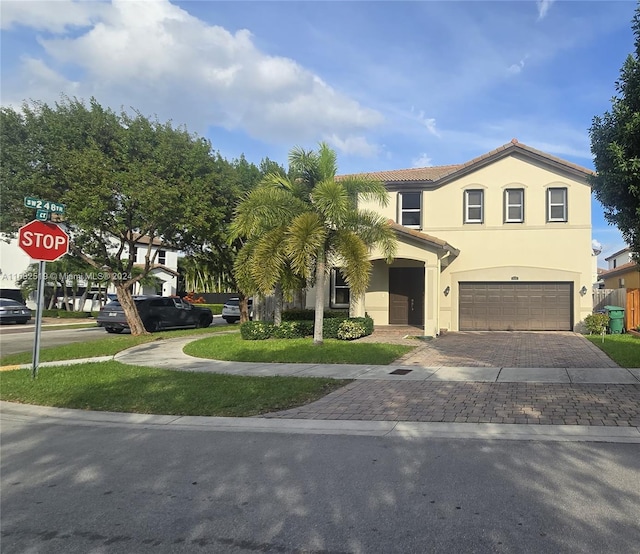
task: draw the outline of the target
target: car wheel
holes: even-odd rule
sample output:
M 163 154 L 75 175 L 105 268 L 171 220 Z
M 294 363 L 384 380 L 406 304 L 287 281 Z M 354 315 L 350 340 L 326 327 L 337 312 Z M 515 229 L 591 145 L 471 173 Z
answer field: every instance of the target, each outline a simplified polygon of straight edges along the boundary
M 21 321 L 17 321 L 18 324 L 25 324 L 28 322 L 25 320 Z
M 115 334 L 119 334 L 123 332 L 123 329 L 121 328 L 106 327 L 105 330 L 106 328 L 107 333 Z
M 145 325 L 144 326 L 147 331 L 152 333 L 157 331 L 160 329 L 160 325 L 158 320 L 156 319 L 152 319 L 143 324 Z
M 196 326 L 198 328 L 206 328 L 210 326 L 213 320 L 206 316 L 202 316 L 198 322 Z

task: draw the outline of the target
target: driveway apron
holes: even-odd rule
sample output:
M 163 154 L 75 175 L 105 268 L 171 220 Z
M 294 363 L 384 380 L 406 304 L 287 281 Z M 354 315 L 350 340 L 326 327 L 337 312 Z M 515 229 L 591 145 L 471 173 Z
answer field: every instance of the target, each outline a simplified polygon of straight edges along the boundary
M 510 382 L 506 383 L 357 380 L 312 404 L 264 416 L 278 418 L 483 423 L 515 423 L 554 425 L 640 426 L 640 384 L 598 384 Z M 394 363 L 399 365 L 438 368 L 467 368 L 472 375 L 475 368 L 539 368 L 543 374 L 545 368 L 606 368 L 620 367 L 582 335 L 570 332 L 458 332 L 446 334 L 436 339 L 424 341 L 418 348 Z M 367 341 L 415 344 L 416 339 L 391 328 L 377 330 Z

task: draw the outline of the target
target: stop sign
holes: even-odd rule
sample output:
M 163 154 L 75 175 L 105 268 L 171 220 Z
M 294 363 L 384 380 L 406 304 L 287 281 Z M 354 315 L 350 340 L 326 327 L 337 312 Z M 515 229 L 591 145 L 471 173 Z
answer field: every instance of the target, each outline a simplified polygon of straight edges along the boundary
M 42 261 L 54 261 L 67 253 L 69 245 L 69 235 L 56 224 L 34 220 L 20 228 L 18 232 L 18 244 L 32 259 Z

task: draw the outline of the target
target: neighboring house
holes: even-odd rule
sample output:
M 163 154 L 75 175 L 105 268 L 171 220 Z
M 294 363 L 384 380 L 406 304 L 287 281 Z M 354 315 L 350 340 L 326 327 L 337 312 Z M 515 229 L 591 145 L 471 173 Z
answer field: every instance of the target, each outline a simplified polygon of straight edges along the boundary
M 350 298 L 348 288 L 337 270 L 332 271 L 328 308 L 349 308 L 353 315 L 370 314 L 376 325 L 413 325 L 423 327 L 425 335 L 433 336 L 447 330 L 574 330 L 592 310 L 593 254 L 591 242 L 591 190 L 588 179 L 592 171 L 514 141 L 464 164 L 380 172 L 367 174 L 383 181 L 389 193 L 389 207 L 362 202 L 359 207 L 375 210 L 388 218 L 396 232 L 399 245 L 394 263 L 387 265 L 378 251 L 371 254 L 373 265 L 369 289 L 362 298 Z M 314 306 L 314 293 L 307 294 L 307 306 Z
M 636 289 L 640 288 L 640 265 L 632 260 L 632 253 L 631 249 L 627 247 L 604 259 L 608 262 L 609 269 L 600 274 L 600 278 L 604 283 L 604 289 Z
M 134 284 L 133 294 L 159 294 L 165 296 L 176 295 L 178 283 L 178 250 L 166 247 L 160 239 L 154 239 L 149 251 L 149 237 L 140 237 L 136 244 L 136 254 L 135 265 L 144 268 L 145 258 L 148 251 L 151 257 L 157 252 L 156 257 L 149 275 L 158 278 L 158 286 Z M 4 297 L 20 297 L 20 290 L 16 283 L 27 271 L 30 264 L 35 262 L 19 247 L 16 238 L 7 242 L 0 242 L 0 276 L 1 290 L 0 294 Z M 97 283 L 89 296 L 83 309 L 90 310 L 99 309 L 100 305 Z M 77 284 L 84 290 L 88 283 L 81 275 Z M 29 298 L 27 303 L 30 307 L 35 308 L 35 302 Z M 111 285 L 107 292 L 115 294 L 115 288 Z
M 159 287 L 150 286 L 148 285 L 144 286 L 137 283 L 134 287 L 133 294 L 159 294 L 163 296 L 175 295 L 177 293 L 178 281 L 178 251 L 165 246 L 162 240 L 155 238 L 151 245 L 151 249 L 149 249 L 149 237 L 141 237 L 137 240 L 135 265 L 144 269 L 145 261 L 145 257 L 148 251 L 151 260 L 155 254 L 155 259 L 149 275 L 159 279 Z

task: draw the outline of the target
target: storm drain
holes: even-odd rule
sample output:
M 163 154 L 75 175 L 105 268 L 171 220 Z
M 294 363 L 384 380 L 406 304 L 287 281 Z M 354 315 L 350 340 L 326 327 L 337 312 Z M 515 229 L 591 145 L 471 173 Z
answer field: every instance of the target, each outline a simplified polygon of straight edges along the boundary
M 397 369 L 389 373 L 392 375 L 405 375 L 413 371 L 410 369 Z

